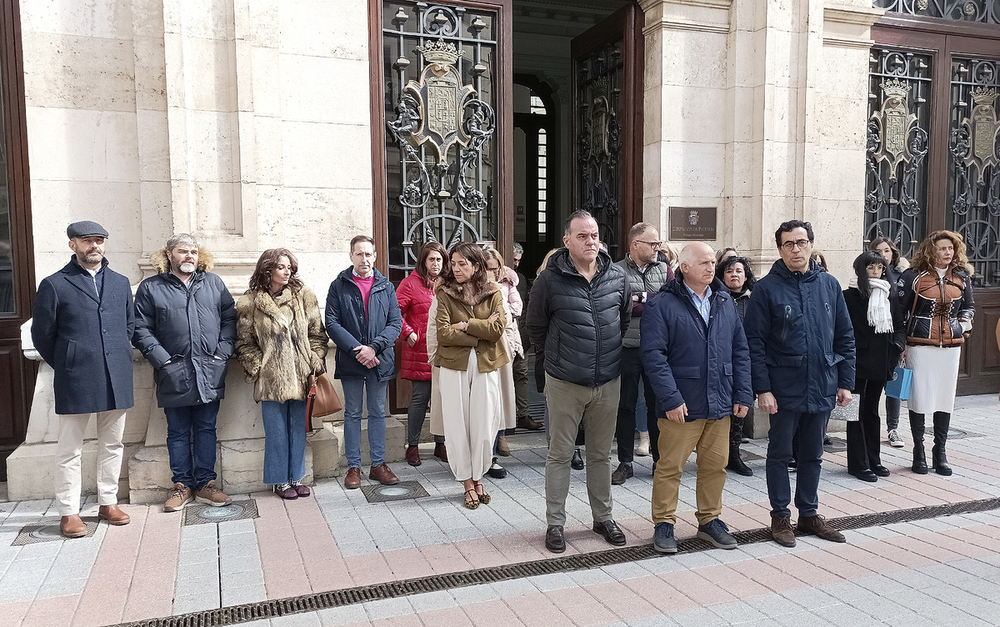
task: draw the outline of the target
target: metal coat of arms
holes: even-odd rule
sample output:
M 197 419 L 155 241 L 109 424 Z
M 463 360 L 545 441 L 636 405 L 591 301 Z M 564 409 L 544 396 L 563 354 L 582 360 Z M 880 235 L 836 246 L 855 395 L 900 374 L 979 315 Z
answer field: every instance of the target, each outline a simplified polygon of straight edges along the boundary
M 962 121 L 962 125 L 967 131 L 969 135 L 970 150 L 965 154 L 964 163 L 968 168 L 975 164 L 978 169 L 978 180 L 981 185 L 984 181 L 984 172 L 987 167 L 998 165 L 998 158 L 996 152 L 996 147 L 1000 126 L 994 106 L 997 95 L 996 90 L 992 88 L 978 87 L 971 92 L 974 105 L 970 118 L 966 118 Z
M 890 163 L 889 176 L 890 181 L 896 180 L 897 165 L 902 162 L 910 162 L 913 158 L 907 139 L 911 129 L 917 121 L 917 116 L 909 111 L 907 99 L 911 86 L 902 80 L 890 79 L 881 84 L 885 97 L 880 111 L 873 113 L 870 119 L 876 124 L 880 135 L 878 150 L 873 155 L 875 161 L 886 161 Z

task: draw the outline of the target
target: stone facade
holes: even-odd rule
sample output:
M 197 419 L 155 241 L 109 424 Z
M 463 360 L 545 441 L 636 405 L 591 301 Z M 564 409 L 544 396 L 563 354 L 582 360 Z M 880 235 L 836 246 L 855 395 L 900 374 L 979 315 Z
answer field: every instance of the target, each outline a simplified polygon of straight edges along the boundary
M 372 145 L 381 146 L 382 129 L 371 128 L 371 98 L 369 46 L 368 0 L 94 0 L 21 3 L 25 85 L 36 275 L 41 279 L 66 263 L 65 224 L 94 218 L 109 228 L 108 259 L 136 284 L 153 271 L 147 259 L 174 232 L 194 232 L 216 257 L 216 269 L 236 296 L 242 293 L 260 250 L 283 245 L 298 254 L 302 277 L 322 299 L 330 281 L 348 262 L 348 243 L 353 234 L 373 232 Z M 777 256 L 772 237 L 776 224 L 794 217 L 814 222 L 818 246 L 837 269 L 848 269 L 862 235 L 869 28 L 879 15 L 868 0 L 641 0 L 645 21 L 643 214 L 666 236 L 670 206 L 718 206 L 719 238 L 713 245 L 736 245 L 766 270 Z M 168 484 L 162 411 L 156 408 L 149 365 L 136 358 L 136 402 L 126 428 L 128 462 L 121 491 L 137 501 L 157 501 Z M 261 423 L 239 366 L 233 362 L 220 417 L 220 467 L 225 489 L 241 492 L 260 488 Z M 35 391 L 27 441 L 8 461 L 11 499 L 51 496 L 51 451 L 55 437 L 50 370 L 43 366 Z M 310 440 L 309 469 L 314 477 L 336 474 L 343 448 L 332 422 Z M 515 32 L 515 66 L 536 54 L 568 53 L 568 38 L 534 51 L 519 48 Z M 389 459 L 403 455 L 403 426 L 390 424 Z M 568 103 L 563 92 L 558 108 L 568 134 Z M 554 73 L 570 64 L 539 61 Z M 548 76 L 563 91 L 569 76 Z M 85 458 L 84 481 L 93 479 Z

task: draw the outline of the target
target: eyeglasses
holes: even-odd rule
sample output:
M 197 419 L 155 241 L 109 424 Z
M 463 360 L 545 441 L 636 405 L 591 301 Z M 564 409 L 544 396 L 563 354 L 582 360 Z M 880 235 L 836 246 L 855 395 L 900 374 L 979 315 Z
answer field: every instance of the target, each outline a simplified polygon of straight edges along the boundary
M 663 242 L 661 241 L 651 242 L 639 240 L 633 240 L 639 243 L 648 244 L 651 248 L 656 249 L 660 248 Z
M 781 248 L 785 249 L 787 251 L 791 251 L 798 247 L 799 249 L 803 249 L 812 242 L 806 239 L 799 239 L 801 240 L 786 241 L 781 244 Z

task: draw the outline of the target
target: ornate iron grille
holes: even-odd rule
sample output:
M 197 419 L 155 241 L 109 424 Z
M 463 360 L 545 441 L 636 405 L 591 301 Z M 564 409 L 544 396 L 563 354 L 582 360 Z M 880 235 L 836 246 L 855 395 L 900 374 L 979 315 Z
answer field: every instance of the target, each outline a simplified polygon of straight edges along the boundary
M 579 167 L 578 194 L 580 208 L 592 213 L 599 225 L 601 242 L 606 243 L 612 259 L 618 259 L 623 255 L 619 252 L 621 229 L 620 205 L 622 196 L 621 165 L 622 131 L 621 109 L 622 105 L 623 60 L 620 41 L 605 45 L 586 58 L 578 61 L 577 70 L 577 158 Z
M 877 236 L 886 236 L 894 241 L 904 256 L 911 257 L 924 234 L 926 219 L 928 133 L 930 113 L 928 100 L 931 89 L 931 60 L 929 56 L 894 50 L 873 48 L 870 55 L 869 102 L 869 119 L 867 127 L 867 151 L 865 217 L 865 245 Z
M 497 17 L 494 12 L 423 2 L 384 2 L 383 44 L 385 89 L 389 263 L 391 278 L 397 281 L 414 268 L 419 248 L 427 241 L 438 241 L 448 247 L 460 241 L 493 242 L 497 241 L 498 210 L 494 193 L 497 159 L 495 142 L 491 142 L 496 128 L 495 76 L 497 47 Z
M 873 6 L 877 8 L 883 8 L 889 11 L 910 15 L 973 22 L 1000 24 L 1000 5 L 994 0 L 874 0 Z
M 997 100 L 1000 93 L 1000 63 L 994 60 L 953 58 L 951 69 L 951 107 L 949 140 L 948 215 L 948 228 L 961 234 L 966 242 L 968 259 L 975 267 L 974 286 L 1000 286 L 1000 176 L 997 165 L 1000 161 L 1000 125 L 997 114 Z

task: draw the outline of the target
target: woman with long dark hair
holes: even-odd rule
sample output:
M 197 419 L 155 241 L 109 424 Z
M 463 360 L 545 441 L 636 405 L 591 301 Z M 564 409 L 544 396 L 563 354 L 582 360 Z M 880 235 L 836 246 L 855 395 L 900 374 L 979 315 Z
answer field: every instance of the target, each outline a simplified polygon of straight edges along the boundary
M 872 482 L 891 473 L 881 464 L 879 440 L 880 422 L 878 403 L 887 380 L 891 379 L 904 347 L 905 332 L 902 323 L 902 312 L 893 286 L 886 278 L 888 264 L 879 252 L 867 251 L 858 256 L 853 264 L 855 275 L 851 280 L 849 288 L 843 292 L 854 330 L 856 355 L 855 393 L 859 395 L 859 420 L 847 422 L 847 451 L 848 473 L 863 481 Z
M 895 243 L 887 237 L 879 236 L 872 239 L 869 245 L 869 250 L 878 252 L 886 261 L 886 274 L 883 278 L 887 279 L 896 293 L 899 279 L 904 271 L 909 268 L 909 263 L 901 254 Z M 899 417 L 901 405 L 900 399 L 886 395 L 885 409 L 886 413 L 887 438 L 890 445 L 897 448 L 905 447 L 905 443 L 898 429 Z
M 396 294 L 402 317 L 400 377 L 411 381 L 412 393 L 408 409 L 406 461 L 412 466 L 419 466 L 421 462 L 418 446 L 431 395 L 432 367 L 428 360 L 427 340 L 428 312 L 434 296 L 433 283 L 448 265 L 448 252 L 439 242 L 427 242 L 420 248 L 415 269 L 399 285 Z M 434 435 L 435 444 L 434 455 L 444 462 L 448 461 L 444 435 Z
M 276 494 L 287 500 L 308 496 L 311 490 L 300 482 L 305 475 L 306 405 L 309 375 L 324 373 L 328 343 L 316 295 L 298 278 L 298 260 L 287 248 L 265 250 L 258 260 L 247 291 L 236 304 L 238 319 L 235 353 L 244 368 L 248 382 L 254 382 L 254 400 L 260 402 L 265 438 L 263 482 L 272 486 Z
M 435 282 L 437 347 L 433 365 L 440 367 L 440 388 L 449 392 L 441 395 L 441 408 L 445 435 L 449 448 L 449 464 L 455 477 L 464 483 L 466 508 L 475 509 L 481 504 L 487 504 L 492 500 L 481 484 L 481 479 L 491 465 L 493 443 L 502 423 L 499 375 L 498 370 L 510 361 L 502 340 L 506 324 L 503 295 L 498 285 L 488 279 L 486 259 L 481 248 L 477 244 L 460 242 L 451 249 L 450 268 Z
M 914 440 L 912 471 L 925 475 L 928 471 L 923 443 L 926 414 L 933 415 L 933 431 L 932 466 L 938 474 L 947 476 L 953 474 L 944 453 L 956 391 L 961 348 L 972 329 L 974 307 L 971 277 L 972 269 L 966 256 L 966 247 L 960 234 L 942 229 L 931 233 L 921 244 L 911 262 L 911 266 L 900 278 L 899 289 L 904 314 L 907 318 L 906 361 L 913 374 L 908 406 L 911 430 Z
M 743 320 L 756 279 L 753 273 L 750 260 L 744 257 L 731 255 L 724 258 L 717 267 L 716 276 L 728 287 L 741 321 Z M 742 442 L 745 419 L 753 420 L 753 409 L 751 405 L 745 417 L 731 415 L 729 460 L 726 468 L 744 476 L 753 476 L 753 470 L 740 458 L 740 446 Z

